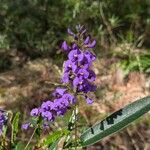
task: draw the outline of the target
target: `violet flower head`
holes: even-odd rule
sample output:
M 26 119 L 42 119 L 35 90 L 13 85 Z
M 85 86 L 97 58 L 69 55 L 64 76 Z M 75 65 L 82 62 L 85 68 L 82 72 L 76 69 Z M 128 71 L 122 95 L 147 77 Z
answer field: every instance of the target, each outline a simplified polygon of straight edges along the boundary
M 2 134 L 4 125 L 5 125 L 7 121 L 7 117 L 6 113 L 2 110 L 0 110 L 0 136 Z
M 90 35 L 86 35 L 87 30 L 84 26 L 78 25 L 76 28 L 77 32 L 73 32 L 69 27 L 67 31 L 69 33 L 68 34 L 74 38 L 74 39 L 70 46 L 66 41 L 63 42 L 61 46 L 64 52 L 67 52 L 67 60 L 64 61 L 63 68 L 63 73 L 61 79 L 62 85 L 66 87 L 65 88 L 59 87 L 58 86 L 52 94 L 54 99 L 52 100 L 48 100 L 42 103 L 40 107 L 32 109 L 30 113 L 31 118 L 32 117 L 38 117 L 42 118 L 43 123 L 43 127 L 49 124 L 49 122 L 54 122 L 55 118 L 60 116 L 64 116 L 65 114 L 71 107 L 73 105 L 77 102 L 76 96 L 80 94 L 83 95 L 85 100 L 87 104 L 91 104 L 94 102 L 93 101 L 88 95 L 89 92 L 93 92 L 96 90 L 96 86 L 94 84 L 95 78 L 96 80 L 96 76 L 92 68 L 92 64 L 95 60 L 96 59 L 96 55 L 91 52 L 90 50 L 95 47 L 96 43 L 96 40 L 92 40 L 91 36 Z M 28 123 L 23 125 L 22 126 L 23 129 L 26 129 L 32 125 Z
M 74 44 L 76 46 L 72 46 L 72 50 L 71 48 L 68 54 L 68 60 L 65 61 L 64 66 L 64 70 L 62 78 L 62 82 L 66 84 L 70 84 L 74 90 L 75 91 L 79 93 L 84 93 L 85 95 L 89 92 L 92 92 L 96 90 L 96 86 L 92 83 L 95 81 L 96 77 L 96 76 L 93 70 L 92 69 L 92 64 L 94 60 L 95 62 L 96 56 L 89 50 L 86 49 L 89 48 L 94 48 L 96 45 L 96 40 L 91 40 L 91 36 L 90 35 L 86 36 L 86 32 L 87 30 L 83 27 L 85 26 L 78 25 L 77 27 L 76 25 L 77 33 L 78 34 L 73 33 L 70 28 L 68 31 L 69 35 L 78 35 L 78 43 Z M 86 102 L 89 104 L 93 101 L 89 98 L 90 99 L 86 99 Z M 80 43 L 80 45 L 77 44 Z
M 31 110 L 30 115 L 32 117 L 41 117 L 43 121 L 43 127 L 45 127 L 44 124 L 48 124 L 48 122 L 53 122 L 57 116 L 63 116 L 71 106 L 71 105 L 75 103 L 76 101 L 75 97 L 72 94 L 68 93 L 68 92 L 66 88 L 62 88 L 58 87 L 53 93 L 53 96 L 56 98 L 52 101 L 50 100 L 43 102 L 39 108 L 35 108 Z M 31 126 L 31 123 L 27 123 L 22 125 L 22 129 L 26 130 L 27 129 Z

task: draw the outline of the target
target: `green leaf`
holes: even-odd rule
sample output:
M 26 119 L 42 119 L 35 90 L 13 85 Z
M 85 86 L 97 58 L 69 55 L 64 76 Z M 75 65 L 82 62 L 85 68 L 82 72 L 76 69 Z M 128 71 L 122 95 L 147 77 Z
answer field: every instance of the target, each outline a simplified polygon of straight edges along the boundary
M 80 138 L 82 146 L 85 146 L 93 144 L 99 141 L 103 138 L 112 134 L 119 131 L 121 129 L 127 126 L 127 125 L 135 120 L 141 116 L 146 113 L 150 110 L 150 96 L 144 98 L 134 102 L 130 104 L 109 116 L 102 121 L 96 124 L 90 128 L 88 129 L 83 133 L 82 134 Z
M 13 137 L 12 141 L 16 139 L 16 134 L 18 133 L 18 129 L 19 123 L 20 113 L 18 111 L 13 119 L 12 124 L 12 139 Z
M 76 119 L 75 114 L 78 115 L 78 109 L 76 107 L 76 109 L 72 111 L 71 117 L 69 119 L 68 126 L 68 130 L 71 131 L 72 131 L 75 125 L 76 120 L 77 122 L 77 117 Z
M 20 114 L 21 113 L 17 112 L 14 118 L 12 123 L 13 127 L 13 131 L 17 133 L 18 131 L 18 126 L 19 122 Z
M 56 131 L 48 136 L 45 140 L 43 144 L 41 145 L 48 145 L 54 142 L 65 135 L 68 135 L 70 133 L 67 129 L 63 129 L 63 130 Z
M 18 142 L 13 150 L 23 150 L 25 146 L 22 142 Z
M 57 148 L 59 140 L 58 140 L 53 143 L 51 145 L 48 150 L 57 150 L 59 148 Z

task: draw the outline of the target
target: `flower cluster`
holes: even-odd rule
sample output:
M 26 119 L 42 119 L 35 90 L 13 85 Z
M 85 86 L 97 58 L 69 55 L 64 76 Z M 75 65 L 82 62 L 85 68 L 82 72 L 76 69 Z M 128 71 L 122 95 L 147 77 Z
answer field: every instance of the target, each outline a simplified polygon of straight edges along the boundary
M 62 44 L 62 49 L 68 53 L 68 61 L 67 59 L 64 63 L 64 70 L 62 80 L 62 82 L 66 84 L 70 84 L 73 89 L 78 93 L 81 92 L 85 94 L 85 97 L 88 104 L 91 104 L 92 102 L 92 101 L 87 95 L 88 92 L 92 92 L 96 90 L 96 86 L 91 83 L 94 81 L 95 81 L 96 76 L 93 70 L 91 70 L 92 63 L 96 58 L 96 57 L 93 53 L 86 49 L 90 48 L 94 48 L 96 44 L 96 42 L 94 39 L 92 42 L 90 36 L 86 36 L 86 31 L 83 26 L 77 26 L 77 28 L 78 34 L 73 33 L 70 29 L 68 29 L 68 33 L 72 36 L 73 36 L 77 43 L 73 43 L 72 46 L 69 46 L 65 40 Z
M 76 101 L 75 97 L 71 94 L 67 92 L 67 89 L 63 88 L 56 88 L 56 90 L 54 91 L 52 95 L 54 96 L 54 100 L 53 101 L 49 100 L 45 102 L 41 103 L 43 104 L 38 108 L 35 108 L 31 110 L 30 115 L 30 116 L 35 117 L 41 117 L 44 122 L 44 124 L 46 124 L 50 121 L 54 121 L 55 117 L 58 116 L 62 116 L 66 113 L 67 109 L 69 109 L 71 105 L 75 103 Z M 23 129 L 27 129 L 31 124 L 29 123 L 25 123 L 27 124 L 23 124 L 22 127 Z
M 92 82 L 95 81 L 96 76 L 94 72 L 91 68 L 92 67 L 92 63 L 96 58 L 96 56 L 88 49 L 94 48 L 96 44 L 96 40 L 91 40 L 91 37 L 86 35 L 86 29 L 82 26 L 78 25 L 80 26 L 76 26 L 77 32 L 76 34 L 69 29 L 68 30 L 68 34 L 72 36 L 74 39 L 74 41 L 70 47 L 65 40 L 64 42 L 63 42 L 61 47 L 63 51 L 67 52 L 68 59 L 64 63 L 63 69 L 62 84 L 67 85 L 66 87 L 70 87 L 70 89 L 66 88 L 56 88 L 55 92 L 53 92 L 54 100 L 52 101 L 48 100 L 48 101 L 42 103 L 42 105 L 38 108 L 31 109 L 30 116 L 35 117 L 41 117 L 44 122 L 44 125 L 48 123 L 49 121 L 52 122 L 58 116 L 63 116 L 71 106 L 72 105 L 76 103 L 76 97 L 78 94 L 82 94 L 86 100 L 87 104 L 92 104 L 93 100 L 87 96 L 88 92 L 92 92 L 96 90 L 96 86 Z M 32 123 L 27 123 L 22 125 L 22 129 L 27 129 L 31 124 Z M 71 95 L 68 91 L 70 90 L 72 94 Z
M 2 134 L 3 128 L 5 124 L 7 121 L 7 117 L 5 113 L 3 112 L 5 111 L 0 110 L 0 136 Z

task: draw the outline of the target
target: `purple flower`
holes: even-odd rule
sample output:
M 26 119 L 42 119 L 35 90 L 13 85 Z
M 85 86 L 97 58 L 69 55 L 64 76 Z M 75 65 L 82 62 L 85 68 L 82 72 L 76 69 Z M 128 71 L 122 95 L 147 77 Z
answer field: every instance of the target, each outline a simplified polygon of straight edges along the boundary
M 88 80 L 87 80 L 80 76 L 81 77 L 76 77 L 73 81 L 73 87 L 77 89 L 78 92 L 82 92 L 86 93 L 95 91 L 96 90 L 96 86 L 95 86 L 88 82 Z
M 77 49 L 70 51 L 68 55 L 69 60 L 73 62 L 78 61 L 82 61 L 84 57 L 83 53 L 78 49 Z
M 74 104 L 76 101 L 75 97 L 71 94 L 67 93 L 68 94 L 64 94 L 62 98 L 66 100 L 71 104 Z
M 41 115 L 43 117 L 48 121 L 53 121 L 54 119 L 54 118 L 51 112 L 49 111 L 44 111 L 46 112 L 42 112 Z
M 87 36 L 85 40 L 84 41 L 85 46 L 86 45 L 89 44 L 90 40 L 90 36 Z
M 7 120 L 8 119 L 6 113 L 5 115 L 5 111 L 1 110 L 0 111 L 0 136 L 2 134 L 4 125 L 6 124 Z
M 79 69 L 78 73 L 77 73 L 79 77 L 81 76 L 85 78 L 86 80 L 89 76 L 89 72 L 84 68 L 80 68 L 82 69 Z
M 65 51 L 69 52 L 68 51 L 70 50 L 69 46 L 68 46 L 66 41 L 65 40 L 62 44 L 61 48 Z
M 76 77 L 73 81 L 73 86 L 76 87 L 79 85 L 83 85 L 83 81 L 84 81 L 82 77 Z
M 32 124 L 28 123 L 24 123 L 26 124 L 22 124 L 21 128 L 24 130 L 27 130 L 30 126 Z
M 75 28 L 77 29 L 77 33 L 72 32 L 68 27 L 68 34 L 74 37 L 74 40 L 70 47 L 65 40 L 62 44 L 61 47 L 64 51 L 68 52 L 67 55 L 68 60 L 65 61 L 63 65 L 63 74 L 61 78 L 62 83 L 65 83 L 66 88 L 62 88 L 60 87 L 56 88 L 54 92 L 51 94 L 54 96 L 54 100 L 52 101 L 49 100 L 45 102 L 43 102 L 39 108 L 35 108 L 31 111 L 30 115 L 34 117 L 38 116 L 42 118 L 43 124 L 43 128 L 45 123 L 47 127 L 49 120 L 50 122 L 54 121 L 57 116 L 63 116 L 71 106 L 77 102 L 76 98 L 73 94 L 77 95 L 81 93 L 85 95 L 85 99 L 87 103 L 88 104 L 92 104 L 93 100 L 87 96 L 88 92 L 93 92 L 96 90 L 96 86 L 92 82 L 95 81 L 96 76 L 93 70 L 92 69 L 92 64 L 96 57 L 93 53 L 86 49 L 81 49 L 84 48 L 94 48 L 96 44 L 96 40 L 91 41 L 91 37 L 85 35 L 86 31 L 87 31 L 84 27 L 84 26 L 79 25 Z M 26 129 L 32 124 L 28 123 L 23 125 L 22 124 L 22 128 Z M 84 47 L 80 47 L 81 44 Z M 67 91 L 72 91 L 72 93 L 71 93 Z M 1 125 L 1 118 L 0 120 L 0 125 Z M 76 41 L 78 38 L 78 42 Z M 0 126 L 0 130 L 1 130 L 1 126 Z M 3 124 L 3 119 L 2 122 Z
M 30 115 L 32 116 L 36 116 L 34 117 L 38 116 L 39 112 L 39 109 L 37 108 L 35 108 L 31 110 Z
M 71 61 L 72 60 L 68 60 L 64 62 L 64 72 L 68 72 L 71 71 L 75 72 L 77 68 L 77 67 L 76 63 Z
M 57 116 L 64 116 L 65 112 L 66 114 L 67 109 L 59 109 L 57 112 Z
M 77 49 L 78 47 L 76 43 L 73 43 L 72 45 L 72 49 Z
M 96 56 L 89 51 L 86 51 L 84 54 L 84 55 L 88 61 L 88 63 L 90 63 L 96 59 Z
M 89 48 L 94 48 L 96 45 L 96 40 L 92 40 L 94 41 L 86 46 Z
M 60 108 L 64 108 L 65 107 L 65 103 L 62 98 L 58 98 L 60 99 L 56 99 L 54 100 L 55 104 L 54 108 L 55 106 L 55 110 L 59 110 Z
M 58 97 L 62 96 L 66 91 L 68 89 L 60 88 L 55 88 L 57 89 L 53 92 L 53 96 Z
M 45 101 L 47 102 L 43 102 L 41 106 L 40 113 L 42 111 L 46 111 L 54 109 L 53 108 L 53 102 L 51 101 Z
M 93 102 L 93 100 L 91 98 L 87 97 L 86 100 L 87 104 L 92 104 Z
M 96 73 L 95 75 L 94 71 L 90 70 L 87 72 L 89 72 L 89 76 L 88 77 L 89 81 L 93 82 L 94 80 L 95 82 L 96 77 Z
M 96 90 L 96 86 L 92 84 L 88 85 L 88 91 L 93 92 L 97 91 Z
M 62 82 L 65 83 L 69 83 L 70 79 L 69 75 L 70 77 L 69 73 L 64 73 L 62 78 Z

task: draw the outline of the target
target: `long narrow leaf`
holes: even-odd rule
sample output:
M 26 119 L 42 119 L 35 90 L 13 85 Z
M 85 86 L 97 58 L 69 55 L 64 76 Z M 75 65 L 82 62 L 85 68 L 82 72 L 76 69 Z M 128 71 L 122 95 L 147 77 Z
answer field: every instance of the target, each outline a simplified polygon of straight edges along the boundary
M 12 143 L 16 140 L 16 136 L 18 132 L 19 124 L 20 114 L 18 111 L 15 115 L 15 116 L 12 122 L 12 140 L 11 138 L 12 142 Z
M 45 138 L 47 139 L 45 139 L 43 144 L 41 145 L 48 145 L 54 142 L 60 138 L 64 136 L 66 136 L 70 133 L 69 132 L 67 129 L 63 129 L 63 130 L 56 131 L 52 134 L 48 135 L 49 136 Z
M 80 137 L 82 146 L 85 146 L 93 144 L 99 141 L 103 138 L 112 134 L 127 126 L 127 125 L 135 120 L 141 116 L 146 113 L 150 110 L 150 96 L 149 96 L 142 99 L 136 101 L 117 111 L 108 117 L 106 118 L 102 121 L 96 124 L 92 127 L 86 130 Z
M 57 150 L 58 149 L 58 145 L 59 139 L 58 140 L 51 144 L 51 145 L 48 150 Z

